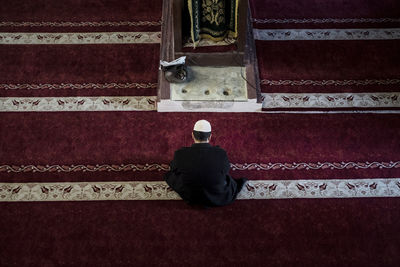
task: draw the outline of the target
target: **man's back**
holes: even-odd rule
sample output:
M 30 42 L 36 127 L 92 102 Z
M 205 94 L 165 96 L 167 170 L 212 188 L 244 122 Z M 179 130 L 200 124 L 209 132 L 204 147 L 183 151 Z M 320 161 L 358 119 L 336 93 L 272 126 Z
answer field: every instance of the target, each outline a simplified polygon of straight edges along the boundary
M 170 165 L 170 171 L 165 174 L 164 178 L 170 187 L 180 195 L 182 199 L 191 204 L 195 204 L 205 206 L 222 206 L 232 203 L 243 186 L 247 179 L 243 178 L 236 180 L 232 179 L 229 175 L 230 164 L 226 153 L 222 148 L 211 146 L 209 143 L 211 136 L 211 124 L 205 120 L 200 120 L 195 123 L 192 134 L 194 144 L 190 147 L 185 147 L 180 149 L 175 152 L 173 160 Z
M 212 146 L 208 143 L 196 143 L 189 147 L 185 147 L 180 149 L 175 152 L 174 158 L 170 165 L 171 170 L 165 177 L 167 182 L 183 199 L 192 204 L 199 204 L 209 206 L 218 206 L 228 204 L 234 200 L 237 194 L 237 187 L 236 182 L 228 175 L 230 166 L 226 152 L 221 148 Z

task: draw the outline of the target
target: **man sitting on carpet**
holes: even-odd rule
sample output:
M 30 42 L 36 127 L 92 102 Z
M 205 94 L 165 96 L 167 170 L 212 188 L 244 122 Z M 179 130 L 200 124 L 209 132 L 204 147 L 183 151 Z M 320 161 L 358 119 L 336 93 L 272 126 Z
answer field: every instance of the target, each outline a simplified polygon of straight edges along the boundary
M 168 185 L 174 190 L 188 203 L 192 205 L 198 205 L 206 207 L 221 206 L 229 204 L 233 202 L 242 188 L 247 179 L 243 178 L 235 180 L 229 175 L 230 164 L 226 152 L 218 146 L 211 146 L 209 143 L 211 136 L 211 126 L 209 122 L 205 120 L 198 120 L 194 126 L 192 137 L 195 143 L 190 147 L 183 147 L 175 152 L 173 161 L 170 164 L 170 170 L 164 177 Z

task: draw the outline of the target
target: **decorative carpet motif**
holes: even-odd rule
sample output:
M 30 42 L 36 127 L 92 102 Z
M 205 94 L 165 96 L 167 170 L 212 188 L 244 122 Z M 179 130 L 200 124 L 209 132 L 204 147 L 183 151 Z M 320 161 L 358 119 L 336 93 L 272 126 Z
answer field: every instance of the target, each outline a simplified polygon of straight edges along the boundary
M 312 93 L 301 93 L 297 94 L 291 93 L 262 93 L 263 98 L 263 108 L 267 109 L 270 108 L 400 108 L 400 92 L 389 92 L 387 93 L 328 93 L 322 94 Z
M 121 97 L 103 96 L 101 97 L 0 97 L 0 112 L 25 111 L 33 112 L 36 111 L 147 111 L 156 110 L 156 96 L 127 96 Z
M 260 81 L 261 85 L 274 86 L 305 86 L 309 85 L 314 86 L 356 86 L 377 85 L 396 85 L 400 84 L 400 79 L 376 79 L 354 80 L 272 80 L 264 79 Z
M 291 18 L 279 19 L 259 19 L 255 18 L 251 21 L 258 24 L 285 24 L 289 23 L 302 24 L 308 24 L 310 23 L 315 24 L 338 23 L 336 24 L 343 23 L 378 23 L 376 24 L 383 23 L 391 23 L 400 22 L 400 18 L 341 18 L 343 19 L 337 18 L 313 18 L 295 19 Z
M 272 41 L 279 41 L 283 40 L 287 41 L 292 40 L 389 40 L 400 39 L 400 29 L 394 28 L 388 28 L 384 29 L 276 29 L 272 30 L 264 29 L 253 29 L 255 40 Z
M 7 21 L 5 22 L 0 22 L 0 27 L 98 27 L 111 26 L 115 27 L 124 26 L 161 26 L 161 21 L 123 21 L 115 22 L 111 21 L 93 22 L 87 22 L 89 21 L 81 22 L 48 22 L 50 21 L 44 22 L 28 22 L 30 21 L 22 22 L 17 22 Z
M 19 45 L 25 45 L 32 44 L 36 45 L 43 44 L 83 44 L 135 44 L 156 43 L 160 43 L 161 37 L 161 32 L 92 32 L 90 33 L 0 33 L 0 44 Z
M 400 161 L 380 162 L 374 161 L 370 162 L 334 162 L 298 163 L 292 162 L 294 163 L 248 163 L 242 164 L 236 163 L 231 165 L 232 170 L 295 170 L 300 170 L 304 169 L 308 170 L 331 169 L 373 169 L 378 168 L 383 169 L 400 168 Z
M 0 89 L 10 90 L 25 89 L 31 90 L 42 89 L 52 90 L 63 89 L 121 89 L 144 88 L 157 88 L 157 83 L 81 83 L 83 84 L 75 83 L 64 83 L 56 84 L 0 84 Z
M 43 173 L 46 172 L 75 172 L 79 171 L 86 172 L 96 172 L 111 171 L 115 172 L 128 171 L 169 171 L 169 164 L 159 164 L 155 163 L 153 164 L 106 164 L 86 165 L 82 164 L 72 165 L 4 165 L 0 165 L 0 172 L 16 173 L 37 172 Z M 243 163 L 231 163 L 231 170 L 255 170 L 259 171 L 274 170 L 304 170 L 336 169 L 340 170 L 347 169 L 385 169 L 400 168 L 400 161 L 380 162 L 373 161 L 369 162 L 338 162 L 294 163 Z
M 191 25 L 189 32 L 191 37 L 191 41 L 196 45 L 202 38 L 207 38 L 215 40 L 222 40 L 227 36 L 236 38 L 238 34 L 237 23 L 238 25 L 238 11 L 239 1 L 237 0 L 226 1 L 218 0 L 207 1 L 191 0 L 187 0 L 188 13 L 183 14 L 183 24 Z
M 82 201 L 105 200 L 177 200 L 181 198 L 163 181 L 151 182 L 135 182 L 96 182 L 54 183 L 0 183 L 0 202 L 17 201 Z M 372 197 L 400 197 L 400 178 L 381 179 L 356 179 L 334 180 L 279 180 L 249 181 L 238 196 L 238 199 L 282 199 L 305 198 L 349 198 Z

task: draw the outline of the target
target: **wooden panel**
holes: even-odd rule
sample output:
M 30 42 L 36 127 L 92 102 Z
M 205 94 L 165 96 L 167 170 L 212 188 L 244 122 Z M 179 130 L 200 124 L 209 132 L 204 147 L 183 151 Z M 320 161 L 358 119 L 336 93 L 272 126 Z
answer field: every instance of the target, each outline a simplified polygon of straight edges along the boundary
M 173 14 L 173 20 L 174 40 L 174 51 L 177 52 L 181 52 L 182 50 L 182 21 L 183 1 L 185 0 L 172 0 L 173 2 Z
M 239 1 L 238 14 L 238 38 L 237 42 L 238 46 L 238 51 L 243 52 L 245 51 L 245 47 L 247 35 L 247 26 L 248 22 L 247 18 L 248 14 L 248 0 L 241 0 Z
M 245 54 L 244 63 L 246 67 L 246 74 L 248 94 L 248 98 L 251 99 L 257 98 L 257 103 L 262 103 L 259 75 L 258 64 L 257 59 L 256 50 L 251 20 L 251 11 L 252 10 L 248 9 L 247 16 L 247 26 L 246 24 L 247 30 L 246 39 Z
M 172 61 L 174 58 L 174 40 L 173 34 L 174 32 L 172 28 L 173 21 L 173 17 L 171 16 L 172 12 L 172 8 L 173 0 L 163 0 L 162 21 L 162 25 L 161 29 L 162 31 L 160 53 L 160 59 L 166 61 Z M 162 71 L 160 69 L 158 76 L 158 84 L 157 97 L 158 101 L 161 99 L 170 99 L 170 88 L 169 84 L 165 79 Z

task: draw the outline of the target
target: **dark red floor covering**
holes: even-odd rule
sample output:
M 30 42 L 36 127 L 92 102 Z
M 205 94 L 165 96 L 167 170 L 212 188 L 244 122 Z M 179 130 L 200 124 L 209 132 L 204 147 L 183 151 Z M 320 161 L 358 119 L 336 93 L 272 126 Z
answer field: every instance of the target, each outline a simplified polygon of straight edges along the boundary
M 400 262 L 400 235 L 398 230 L 400 226 L 400 198 L 371 199 L 306 200 L 238 201 L 227 207 L 205 210 L 192 209 L 182 201 L 73 202 L 61 203 L 1 203 L 0 227 L 3 231 L 0 237 L 0 265 L 7 266 L 268 266 L 398 266 Z
M 363 80 L 398 79 L 400 76 L 400 53 L 398 53 L 398 49 L 400 42 L 396 40 L 386 40 L 384 41 L 272 41 L 256 41 L 257 54 L 261 80 Z M 383 85 L 375 84 L 373 85 L 317 86 L 310 85 L 296 86 L 281 86 L 261 85 L 262 92 L 289 92 L 293 93 L 312 92 L 326 93 L 331 92 L 398 92 L 398 85 Z
M 160 44 L 134 44 L 132 45 L 47 45 L 43 46 L 29 45 L 0 46 L 0 84 L 54 84 L 115 83 L 149 83 L 156 84 Z M 109 89 L 97 89 L 93 88 L 85 89 L 16 89 L 10 90 L 0 89 L 0 97 L 34 96 L 38 97 L 45 96 L 78 96 L 147 95 L 156 95 L 156 86 L 152 88 Z
M 94 0 L 87 1 L 73 0 L 59 1 L 43 0 L 33 1 L 17 0 L 15 1 L 6 1 L 0 5 L 1 22 L 96 22 L 153 22 L 158 22 L 161 20 L 162 8 L 162 0 L 150 0 L 146 1 L 134 0 L 102 0 L 98 1 Z M 160 31 L 160 25 L 148 25 L 136 25 L 90 26 L 70 27 L 33 26 L 17 27 L 8 25 L 0 27 L 0 31 L 5 32 L 85 32 L 112 31 Z
M 0 129 L 0 165 L 31 165 L 124 164 L 169 163 L 176 149 L 192 144 L 190 133 L 195 121 L 202 118 L 208 119 L 214 128 L 212 143 L 226 149 L 232 163 L 254 163 L 331 162 L 395 162 L 399 160 L 400 142 L 400 117 L 396 114 L 317 114 L 311 115 L 273 114 L 185 113 L 125 112 L 97 112 L 35 113 L 1 113 L 1 124 L 7 126 Z M 347 171 L 325 169 L 309 170 L 233 171 L 234 176 L 247 176 L 251 179 L 292 179 L 373 178 L 400 177 L 400 168 L 383 169 L 375 168 L 363 170 L 352 168 Z M 2 181 L 86 181 L 131 180 L 161 180 L 163 172 L 156 171 L 144 172 L 101 172 L 89 173 L 80 171 L 67 173 L 1 173 Z
M 132 181 L 162 181 L 165 171 L 152 170 L 154 171 L 123 171 L 119 172 L 113 171 L 98 171 L 90 172 L 86 171 L 56 172 L 51 172 L 47 171 L 42 173 L 36 172 L 22 172 L 14 173 L 0 172 L 1 176 L 0 182 L 34 183 L 47 182 L 83 182 Z M 236 170 L 229 173 L 235 178 L 246 177 L 252 180 L 306 180 L 311 179 L 315 180 L 336 179 L 358 179 L 391 178 L 398 178 L 400 172 L 399 168 L 382 169 L 378 168 L 356 169 L 357 168 L 337 170 L 339 169 L 297 170 L 246 170 L 240 171 Z
M 83 89 L 37 89 L 33 90 L 21 89 L 5 90 L 4 86 L 0 86 L 0 97 L 55 97 L 78 96 L 141 96 L 156 95 L 157 73 L 160 45 L 156 44 L 120 44 L 102 45 L 0 45 L 0 84 L 14 85 L 19 84 L 79 84 L 115 83 L 122 84 L 139 82 L 140 86 L 123 89 L 112 86 L 97 90 L 94 86 Z M 139 1 L 135 0 L 113 0 L 87 1 L 71 0 L 59 2 L 41 0 L 32 2 L 19 0 L 0 4 L 0 32 L 119 32 L 124 31 L 137 32 L 144 31 L 161 32 L 160 22 L 162 11 L 162 0 Z M 17 23 L 28 22 L 27 26 L 6 23 Z M 80 22 L 79 26 L 67 24 Z M 35 27 L 32 23 L 39 23 Z M 45 23 L 54 23 L 49 25 Z
M 264 19 L 325 19 L 329 18 L 338 19 L 364 18 L 368 19 L 391 18 L 400 19 L 400 2 L 396 0 L 354 0 L 350 1 L 334 0 L 303 0 L 299 1 L 281 0 L 250 0 L 250 4 L 253 18 L 261 20 Z M 400 21 L 395 22 L 383 23 L 296 23 L 292 22 L 280 23 L 253 23 L 254 28 L 321 28 L 353 28 L 400 27 Z
M 200 210 L 190 208 L 181 201 L 160 201 L 24 203 L 0 203 L 0 266 L 273 266 L 398 266 L 400 262 L 399 198 L 370 199 L 241 201 L 220 209 Z M 19 165 L 157 163 L 168 163 L 177 147 L 191 144 L 190 130 L 197 119 L 205 118 L 211 121 L 214 131 L 213 144 L 218 144 L 227 150 L 231 161 L 240 163 L 376 161 L 383 162 L 397 161 L 400 149 L 399 137 L 400 119 L 399 115 L 357 114 L 316 115 L 254 114 L 164 114 L 136 112 L 68 112 L 64 113 L 0 113 L 0 164 Z M 86 46 L 0 46 L 0 83 L 155 82 L 159 45 L 134 45 Z M 17 0 L 0 5 L 1 21 L 71 22 L 92 21 L 159 21 L 162 1 L 37 1 L 31 2 Z M 356 0 L 343 6 L 343 1 L 260 3 L 264 8 L 253 8 L 253 13 L 261 18 L 354 17 L 398 17 L 398 2 L 370 2 L 365 9 L 363 0 Z M 163 172 L 149 171 L 145 172 L 1 173 L 1 182 L 114 181 L 119 180 L 161 180 Z M 353 168 L 348 170 L 313 170 L 233 171 L 235 177 L 244 175 L 252 179 L 326 179 L 399 177 L 400 168 L 362 170 Z M 148 90 L 66 90 L 2 91 L 2 96 L 144 95 Z M 0 31 L 64 32 L 77 31 L 159 31 L 159 26 L 45 27 L 28 27 L 1 27 Z M 326 72 L 340 75 L 336 69 L 342 58 L 338 61 L 317 66 L 310 61 L 310 69 L 323 68 L 322 78 Z M 380 59 L 374 62 L 385 74 L 398 73 L 391 63 L 387 64 Z M 278 73 L 308 73 L 296 68 L 292 70 L 277 59 Z M 384 49 L 395 50 L 395 46 L 385 45 Z M 359 65 L 373 66 L 353 59 Z

